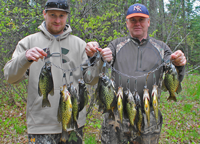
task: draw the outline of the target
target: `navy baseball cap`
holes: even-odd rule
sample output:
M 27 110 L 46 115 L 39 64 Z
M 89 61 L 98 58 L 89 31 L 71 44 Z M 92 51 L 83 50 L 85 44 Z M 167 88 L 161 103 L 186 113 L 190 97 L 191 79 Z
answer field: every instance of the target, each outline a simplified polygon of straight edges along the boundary
M 47 0 L 46 4 L 45 5 L 45 10 L 55 10 L 66 11 L 67 13 L 71 12 L 69 10 L 69 6 L 67 2 L 67 0 Z
M 134 4 L 129 7 L 127 13 L 126 19 L 128 19 L 132 17 L 139 16 L 147 18 L 149 18 L 149 13 L 147 9 L 144 5 L 137 3 L 138 4 Z

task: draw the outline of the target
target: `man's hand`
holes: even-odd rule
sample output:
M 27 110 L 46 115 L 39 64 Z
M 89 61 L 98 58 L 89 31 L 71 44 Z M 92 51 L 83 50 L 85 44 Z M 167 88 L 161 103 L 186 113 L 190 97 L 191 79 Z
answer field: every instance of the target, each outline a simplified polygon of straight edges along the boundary
M 27 60 L 31 61 L 32 60 L 37 62 L 39 58 L 40 60 L 40 58 L 43 59 L 45 55 L 46 57 L 47 55 L 47 53 L 46 53 L 41 49 L 37 47 L 33 47 L 35 48 L 32 48 L 28 50 L 27 50 L 25 55 L 27 59 Z
M 183 52 L 180 50 L 179 50 L 175 51 L 175 52 L 171 54 L 170 59 L 175 66 L 184 66 L 185 65 L 187 61 L 185 56 Z
M 85 48 L 85 49 L 87 56 L 91 57 L 96 53 L 97 49 L 99 46 L 100 45 L 96 42 L 88 42 Z
M 105 49 L 99 48 L 99 44 L 96 42 L 88 42 L 85 49 L 86 50 L 86 54 L 90 57 L 92 57 L 97 51 L 97 49 L 100 53 L 103 59 L 104 60 L 108 62 L 110 62 L 112 59 L 112 50 L 111 52 L 110 48 L 103 48 Z
M 98 49 L 104 61 L 110 62 L 113 58 L 112 55 L 112 53 L 111 49 L 106 47 L 107 48 L 101 49 L 102 48 L 97 48 L 97 51 Z

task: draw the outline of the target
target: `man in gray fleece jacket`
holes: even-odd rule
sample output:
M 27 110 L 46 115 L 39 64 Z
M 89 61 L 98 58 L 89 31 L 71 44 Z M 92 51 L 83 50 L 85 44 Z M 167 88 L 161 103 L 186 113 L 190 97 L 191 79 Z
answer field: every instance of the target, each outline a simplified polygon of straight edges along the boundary
M 150 125 L 147 124 L 146 116 L 144 111 L 143 94 L 143 90 L 145 85 L 149 90 L 150 95 L 152 91 L 152 86 L 156 83 L 158 86 L 158 98 L 160 98 L 162 77 L 163 73 L 163 67 L 160 67 L 164 61 L 171 60 L 179 72 L 179 81 L 182 82 L 184 75 L 184 66 L 186 63 L 186 59 L 183 52 L 179 50 L 173 53 L 167 45 L 163 42 L 155 39 L 148 36 L 148 28 L 150 24 L 149 12 L 145 6 L 141 4 L 135 4 L 130 6 L 127 12 L 126 20 L 126 24 L 130 34 L 130 36 L 114 39 L 105 49 L 98 48 L 98 45 L 93 45 L 92 43 L 88 43 L 86 47 L 86 52 L 89 56 L 93 56 L 97 49 L 101 52 L 102 58 L 112 64 L 112 75 L 114 78 L 116 85 L 116 91 L 119 86 L 123 87 L 125 92 L 127 86 L 127 82 L 129 79 L 130 88 L 129 88 L 132 93 L 136 88 L 140 97 L 143 120 L 142 121 L 141 133 L 138 133 L 138 128 L 135 123 L 133 131 L 129 129 L 130 123 L 124 118 L 122 125 L 117 117 L 119 113 L 115 113 L 117 116 L 115 117 L 117 120 L 114 121 L 108 117 L 108 114 L 105 114 L 104 119 L 102 126 L 102 130 L 101 139 L 102 144 L 128 144 L 126 143 L 135 144 L 157 144 L 159 141 L 160 133 L 162 125 L 162 116 L 159 110 L 158 116 L 158 121 L 156 122 L 153 109 L 152 102 L 152 98 L 150 98 Z M 150 74 L 147 81 L 147 86 L 146 83 L 146 77 L 149 72 Z M 135 79 L 137 79 L 137 83 L 135 83 Z
M 60 122 L 58 122 L 57 116 L 60 97 L 60 87 L 67 83 L 73 82 L 73 86 L 79 91 L 78 80 L 83 77 L 85 81 L 90 84 L 94 84 L 98 82 L 99 65 L 101 65 L 101 61 L 97 62 L 94 66 L 82 70 L 81 65 L 87 62 L 88 57 L 85 51 L 86 43 L 80 38 L 70 34 L 72 31 L 71 27 L 66 22 L 69 12 L 69 8 L 67 0 L 47 0 L 43 14 L 45 21 L 39 26 L 40 32 L 28 36 L 19 41 L 13 54 L 11 60 L 7 62 L 4 68 L 4 74 L 7 81 L 12 84 L 18 83 L 28 76 L 29 83 L 28 84 L 27 112 L 26 114 L 29 143 L 46 144 L 48 143 L 55 144 L 59 143 L 61 137 L 62 127 Z M 47 95 L 50 105 L 41 105 L 44 97 L 40 95 L 38 84 L 41 70 L 48 60 L 51 64 L 51 69 L 53 84 L 53 90 L 54 92 L 51 97 L 50 94 Z M 79 112 L 79 116 L 77 120 L 78 128 L 75 133 L 73 128 L 66 130 L 71 134 L 75 134 L 78 132 L 82 137 L 82 129 L 86 121 L 86 108 L 84 108 Z M 69 140 L 65 143 L 76 144 L 82 144 L 82 140 L 79 135 L 77 142 L 72 139 L 69 143 Z M 96 77 L 92 77 L 95 75 L 96 73 Z

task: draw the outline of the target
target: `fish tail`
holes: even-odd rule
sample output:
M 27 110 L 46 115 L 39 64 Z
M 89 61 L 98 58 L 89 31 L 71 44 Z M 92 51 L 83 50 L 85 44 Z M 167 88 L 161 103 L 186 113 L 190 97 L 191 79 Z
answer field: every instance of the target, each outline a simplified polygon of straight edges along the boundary
M 134 121 L 132 120 L 130 120 L 130 125 L 133 126 L 134 126 Z
M 172 96 L 171 96 L 167 99 L 168 101 L 172 100 L 176 102 L 177 101 L 176 97 Z
M 167 100 L 170 101 L 172 100 L 176 102 L 177 100 L 175 96 L 175 93 L 170 93 L 170 95 Z
M 148 118 L 148 126 L 150 126 L 150 118 Z
M 158 109 L 155 109 L 154 112 L 157 125 L 158 123 Z
M 138 130 L 137 135 L 141 136 L 141 132 L 139 131 Z
M 156 117 L 156 123 L 159 124 L 158 121 L 158 117 Z
M 62 142 L 66 142 L 67 141 L 69 136 L 68 137 L 68 132 L 63 130 L 61 136 L 61 140 Z
M 114 114 L 112 110 L 109 110 L 109 119 L 115 120 L 115 118 Z
M 51 107 L 51 105 L 48 99 L 43 99 L 42 103 L 42 107 Z
M 75 124 L 75 120 L 74 122 L 73 118 L 72 116 L 67 126 L 68 130 L 70 128 L 74 128 Z

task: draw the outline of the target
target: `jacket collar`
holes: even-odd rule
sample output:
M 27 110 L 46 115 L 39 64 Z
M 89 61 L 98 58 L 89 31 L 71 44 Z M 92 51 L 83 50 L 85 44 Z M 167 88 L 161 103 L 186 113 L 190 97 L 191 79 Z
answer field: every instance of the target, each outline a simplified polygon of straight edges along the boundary
M 130 36 L 130 38 L 134 43 L 138 45 L 142 45 L 147 43 L 149 39 L 149 34 L 146 39 L 142 39 L 142 40 L 141 42 L 138 38 L 134 38 Z

